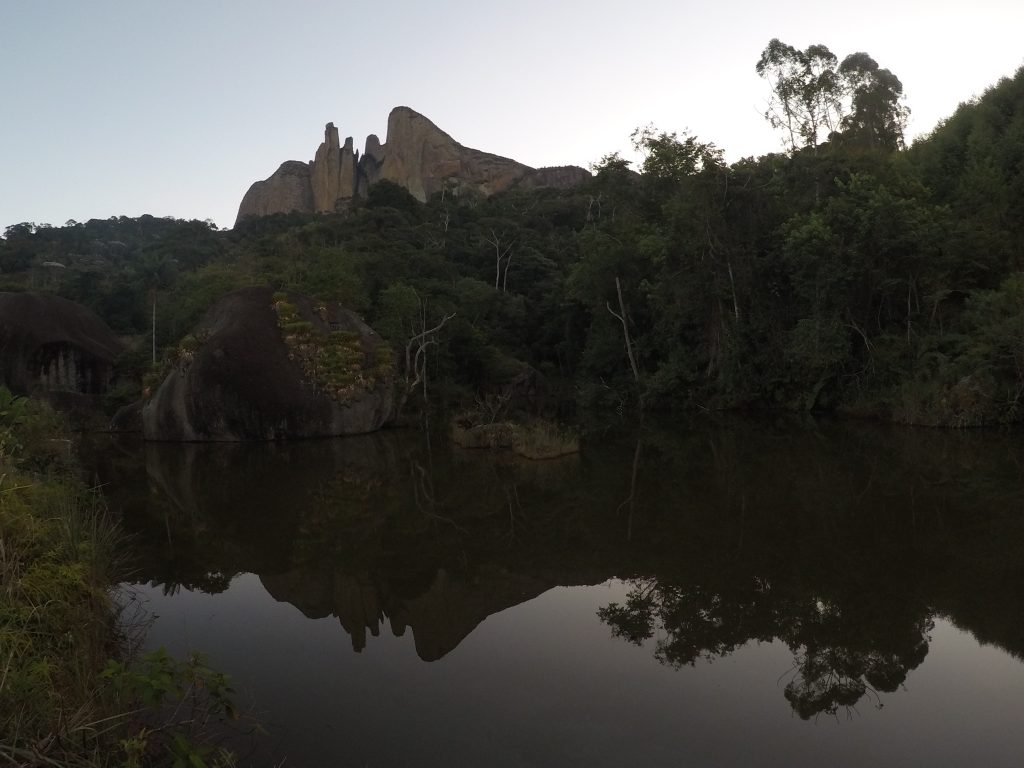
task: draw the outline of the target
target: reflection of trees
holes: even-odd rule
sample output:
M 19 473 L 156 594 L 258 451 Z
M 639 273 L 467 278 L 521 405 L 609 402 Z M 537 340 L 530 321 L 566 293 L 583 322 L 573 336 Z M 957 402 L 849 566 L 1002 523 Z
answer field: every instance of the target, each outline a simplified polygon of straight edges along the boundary
M 878 692 L 894 692 L 906 679 L 908 673 L 922 663 L 927 653 L 933 621 L 929 615 L 921 617 L 907 616 L 903 623 L 892 626 L 876 626 L 853 625 L 841 609 L 814 600 L 803 618 L 795 621 L 795 631 L 783 638 L 794 654 L 795 668 L 793 677 L 785 686 L 785 697 L 801 719 L 808 719 L 820 713 L 834 714 L 842 707 L 851 707 L 866 696 L 878 702 Z
M 878 700 L 878 692 L 894 692 L 926 657 L 932 621 L 923 608 L 901 605 L 892 610 L 875 612 L 870 605 L 846 604 L 820 599 L 812 593 L 793 593 L 754 576 L 738 589 L 718 590 L 703 584 L 683 584 L 648 578 L 635 581 L 623 604 L 613 603 L 598 612 L 600 619 L 610 626 L 614 635 L 640 646 L 658 634 L 653 653 L 660 663 L 676 668 L 693 664 L 700 658 L 711 660 L 726 656 L 752 640 L 767 641 L 777 638 L 786 643 L 794 655 L 794 667 L 783 694 L 800 717 L 807 719 L 821 713 L 834 714 L 842 707 L 851 707 L 866 697 Z
M 665 633 L 655 644 L 655 656 L 662 663 L 676 668 L 694 664 L 698 658 L 711 659 L 727 655 L 751 639 L 767 639 L 749 632 L 756 623 L 753 616 L 761 607 L 756 602 L 742 604 L 701 587 L 687 587 L 663 583 L 655 578 L 639 580 L 630 591 L 623 605 L 614 603 L 598 611 L 601 619 L 611 627 L 614 635 L 638 645 L 651 638 L 659 629 Z
M 861 425 L 799 428 L 727 422 L 717 427 L 668 432 L 648 425 L 641 438 L 610 435 L 589 441 L 580 457 L 533 464 L 486 452 L 432 447 L 417 434 L 397 433 L 283 446 L 155 446 L 117 454 L 118 472 L 101 473 L 113 509 L 120 509 L 140 554 L 138 579 L 221 592 L 239 571 L 258 573 L 278 594 L 312 615 L 336 615 L 354 636 L 385 618 L 417 628 L 425 657 L 436 658 L 464 637 L 481 618 L 552 584 L 598 583 L 616 574 L 640 575 L 627 599 L 600 612 L 615 634 L 636 644 L 651 640 L 658 659 L 674 668 L 730 653 L 751 640 L 783 640 L 794 654 L 794 669 L 782 679 L 787 700 L 802 717 L 839 709 L 897 688 L 926 655 L 932 608 L 986 639 L 1023 655 L 1024 541 L 1022 449 L 1012 436 L 906 432 Z M 367 588 L 365 619 L 341 585 L 348 578 Z
M 897 690 L 926 656 L 933 615 L 942 612 L 978 634 L 978 627 L 1010 650 L 1020 649 L 1020 595 L 1024 595 L 1022 492 L 1020 446 L 1011 439 L 951 433 L 928 434 L 858 425 L 808 424 L 804 428 L 723 420 L 721 426 L 681 436 L 652 430 L 646 435 L 641 479 L 644 529 L 632 532 L 631 547 L 647 551 L 630 572 L 641 575 L 623 601 L 598 612 L 615 635 L 635 644 L 651 643 L 657 660 L 676 668 L 727 655 L 752 640 L 781 640 L 793 652 L 794 666 L 783 678 L 785 699 L 803 719 L 866 701 L 880 705 L 880 694 Z
M 225 591 L 238 573 L 227 573 L 219 571 L 198 574 L 189 572 L 179 575 L 173 572 L 166 572 L 151 580 L 153 585 L 160 584 L 164 595 L 175 595 L 183 588 L 192 591 L 199 591 L 209 594 L 218 594 Z

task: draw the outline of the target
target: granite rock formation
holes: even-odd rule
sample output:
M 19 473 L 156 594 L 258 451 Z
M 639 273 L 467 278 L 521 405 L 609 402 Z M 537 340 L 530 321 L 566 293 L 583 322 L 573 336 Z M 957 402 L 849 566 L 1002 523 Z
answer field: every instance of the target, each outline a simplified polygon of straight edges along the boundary
M 287 161 L 281 165 L 275 173 L 266 180 L 255 182 L 246 193 L 241 203 L 238 218 L 239 220 L 245 216 L 263 216 L 275 213 L 296 211 L 309 212 L 314 211 L 314 203 L 312 185 L 312 165 L 296 161 Z
M 388 180 L 406 188 L 414 197 L 423 202 L 447 186 L 454 192 L 469 188 L 486 195 L 505 190 L 532 171 L 529 167 L 512 160 L 477 150 L 464 147 L 422 115 L 406 107 L 397 107 L 389 115 L 386 143 L 380 148 L 381 156 L 377 178 L 368 177 L 370 185 L 378 179 Z
M 96 395 L 105 393 L 110 385 L 114 363 L 124 347 L 101 319 L 86 307 L 60 297 L 23 293 L 0 292 L 0 382 L 16 393 L 73 393 Z
M 535 169 L 510 159 L 463 146 L 424 116 L 407 107 L 396 107 L 389 115 L 386 140 L 383 145 L 375 134 L 367 137 L 362 157 L 354 150 L 351 136 L 341 145 L 337 128 L 331 122 L 326 125 L 324 139 L 311 162 L 286 161 L 269 179 L 253 183 L 240 204 L 236 223 L 247 217 L 289 212 L 320 213 L 344 209 L 355 197 L 364 197 L 371 186 L 382 179 L 401 185 L 422 202 L 442 190 L 455 195 L 467 193 L 489 195 L 515 187 L 571 187 L 591 177 L 585 169 L 573 166 Z
M 295 294 L 287 297 L 300 319 L 294 323 L 310 335 L 302 343 L 308 349 L 325 342 L 333 332 L 343 332 L 356 341 L 361 358 L 356 370 L 369 373 L 342 397 L 330 394 L 327 384 L 311 378 L 300 362 L 302 352 L 288 342 L 286 329 L 282 329 L 274 295 L 269 288 L 247 288 L 227 295 L 214 304 L 195 330 L 196 347 L 180 351 L 177 363 L 142 410 L 143 437 L 148 440 L 183 441 L 219 441 L 266 440 L 347 435 L 373 432 L 390 420 L 395 405 L 392 354 L 380 337 L 353 313 L 333 303 L 317 305 L 307 297 Z
M 356 165 L 358 158 L 353 152 L 353 141 L 351 137 L 347 138 L 343 147 L 339 145 L 339 136 L 337 128 L 330 122 L 325 128 L 325 137 L 318 149 L 311 167 L 311 180 L 312 204 L 316 213 L 333 212 L 341 205 L 346 205 L 356 194 Z
M 517 186 L 523 188 L 539 188 L 543 187 L 562 188 L 574 187 L 593 177 L 589 171 L 577 166 L 558 166 L 556 167 L 546 167 L 535 169 L 518 181 Z

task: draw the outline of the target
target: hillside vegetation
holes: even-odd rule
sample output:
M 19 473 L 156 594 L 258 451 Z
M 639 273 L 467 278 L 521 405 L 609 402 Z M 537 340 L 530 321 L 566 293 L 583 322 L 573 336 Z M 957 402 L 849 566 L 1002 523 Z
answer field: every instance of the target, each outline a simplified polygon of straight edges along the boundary
M 404 354 L 418 336 L 439 342 L 424 349 L 433 397 L 452 402 L 486 401 L 530 365 L 553 386 L 548 407 L 609 409 L 768 408 L 835 410 L 917 424 L 967 426 L 1019 420 L 1024 387 L 1024 70 L 988 90 L 907 150 L 902 147 L 902 85 L 863 53 L 837 62 L 813 46 L 803 53 L 773 40 L 757 66 L 777 97 L 773 122 L 789 117 L 788 152 L 726 163 L 719 147 L 701 137 L 646 128 L 633 134 L 644 159 L 637 172 L 615 154 L 598 161 L 593 181 L 572 190 L 513 191 L 488 198 L 438 195 L 422 205 L 400 187 L 381 181 L 349 212 L 330 215 L 278 215 L 245 221 L 229 232 L 200 221 L 124 217 L 55 226 L 24 224 L 9 227 L 0 243 L 0 289 L 51 291 L 91 306 L 121 335 L 148 335 L 155 301 L 157 343 L 169 349 L 187 335 L 210 302 L 234 288 L 262 284 L 344 302 L 388 338 L 401 366 L 416 364 Z M 139 379 L 150 365 L 147 342 L 122 363 Z M 827 122 L 815 108 L 830 98 L 838 111 Z M 421 371 L 403 370 L 409 382 Z

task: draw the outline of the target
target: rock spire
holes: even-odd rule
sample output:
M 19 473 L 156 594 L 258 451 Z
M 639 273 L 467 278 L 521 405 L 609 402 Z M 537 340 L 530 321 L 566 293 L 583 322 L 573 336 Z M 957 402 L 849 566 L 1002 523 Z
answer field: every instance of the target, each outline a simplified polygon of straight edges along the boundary
M 443 190 L 455 195 L 467 193 L 489 195 L 518 186 L 531 188 L 545 186 L 570 187 L 590 178 L 589 171 L 573 166 L 535 169 L 510 159 L 463 146 L 425 117 L 408 107 L 400 106 L 392 110 L 389 116 L 385 144 L 381 143 L 376 135 L 367 136 L 362 157 L 354 150 L 351 136 L 341 146 L 337 129 L 332 122 L 325 127 L 324 139 L 311 162 L 286 161 L 270 177 L 251 186 L 241 201 L 236 223 L 244 218 L 284 212 L 325 213 L 346 208 L 354 198 L 365 196 L 372 185 L 384 179 L 404 187 L 421 202 Z

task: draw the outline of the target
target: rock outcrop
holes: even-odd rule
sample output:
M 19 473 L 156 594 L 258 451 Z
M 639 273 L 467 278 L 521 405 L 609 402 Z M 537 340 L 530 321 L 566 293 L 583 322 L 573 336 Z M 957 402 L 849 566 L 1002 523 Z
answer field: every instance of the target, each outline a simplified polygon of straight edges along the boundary
M 359 158 L 353 153 L 353 141 L 351 137 L 347 138 L 343 147 L 339 145 L 339 133 L 333 123 L 327 123 L 324 141 L 318 149 L 311 167 L 311 188 L 314 211 L 318 213 L 333 212 L 340 206 L 347 205 L 356 194 L 356 166 Z
M 369 185 L 382 178 L 404 187 L 423 203 L 433 194 L 447 188 L 457 194 L 466 188 L 487 195 L 507 189 L 532 172 L 531 168 L 515 161 L 496 155 L 464 147 L 425 117 L 406 107 L 396 107 L 389 115 L 386 144 L 379 148 L 380 158 L 376 177 L 368 177 Z
M 353 313 L 335 304 L 317 303 L 302 295 L 278 296 L 268 288 L 248 288 L 229 294 L 214 304 L 192 334 L 193 343 L 179 347 L 176 364 L 142 410 L 143 436 L 149 440 L 186 441 L 266 440 L 359 434 L 377 430 L 391 418 L 394 405 L 393 354 L 380 337 Z
M 376 135 L 368 135 L 362 157 L 353 148 L 352 137 L 340 144 L 338 130 L 332 122 L 326 125 L 324 141 L 309 164 L 287 161 L 268 179 L 253 184 L 242 200 L 236 222 L 248 217 L 296 211 L 307 213 L 332 212 L 344 208 L 356 197 L 365 197 L 370 187 L 378 181 L 387 180 L 404 187 L 421 202 L 443 190 L 455 195 L 468 193 L 489 195 L 515 187 L 569 187 L 582 183 L 592 175 L 584 169 L 573 166 L 535 169 L 510 159 L 463 146 L 424 116 L 407 107 L 397 107 L 389 114 L 386 141 L 383 145 Z
M 0 383 L 19 393 L 73 393 L 96 395 L 105 393 L 110 385 L 114 363 L 123 349 L 122 344 L 101 319 L 88 308 L 60 297 L 25 293 L 0 292 Z
M 275 213 L 286 213 L 294 211 L 311 212 L 315 209 L 312 186 L 312 165 L 296 161 L 287 161 L 281 165 L 275 173 L 266 180 L 255 182 L 246 193 L 241 203 L 238 216 L 239 220 L 245 216 L 263 216 Z
M 588 171 L 577 166 L 558 166 L 556 167 L 547 167 L 535 169 L 518 181 L 517 186 L 523 188 L 538 188 L 542 187 L 563 188 L 568 188 L 576 186 L 592 178 L 592 174 Z

